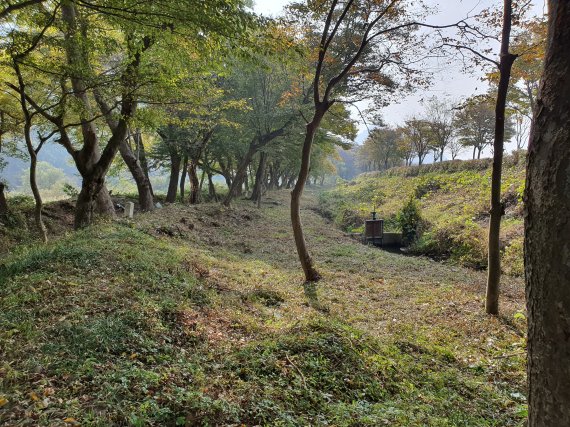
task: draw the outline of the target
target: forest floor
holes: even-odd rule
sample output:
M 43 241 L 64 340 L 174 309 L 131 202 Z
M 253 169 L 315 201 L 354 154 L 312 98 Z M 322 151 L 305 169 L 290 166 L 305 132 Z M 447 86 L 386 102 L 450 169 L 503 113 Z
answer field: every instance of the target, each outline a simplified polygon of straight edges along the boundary
M 524 290 L 522 280 L 505 277 L 501 292 L 501 316 L 491 318 L 483 313 L 485 273 L 421 258 L 403 256 L 363 245 L 342 233 L 316 212 L 316 195 L 309 193 L 304 199 L 303 219 L 308 243 L 323 279 L 315 286 L 305 286 L 292 239 L 288 208 L 289 192 L 272 192 L 259 209 L 242 200 L 229 209 L 213 203 L 194 206 L 173 205 L 128 219 L 100 223 L 84 231 L 59 235 L 51 244 L 15 247 L 0 263 L 0 426 L 99 426 L 122 425 L 145 426 L 252 426 L 256 425 L 287 426 L 522 426 L 526 415 Z

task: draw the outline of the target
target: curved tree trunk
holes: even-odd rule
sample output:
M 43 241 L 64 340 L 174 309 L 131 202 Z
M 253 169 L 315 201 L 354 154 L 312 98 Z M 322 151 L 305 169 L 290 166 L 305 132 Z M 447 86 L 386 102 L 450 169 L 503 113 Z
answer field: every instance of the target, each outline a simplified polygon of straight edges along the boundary
M 257 151 L 257 149 L 254 143 L 252 143 L 244 157 L 240 162 L 235 176 L 231 185 L 228 193 L 223 202 L 223 206 L 230 206 L 231 202 L 234 198 L 240 194 L 243 185 L 244 179 L 246 179 L 247 172 L 247 168 L 249 164 L 252 160 Z
M 189 204 L 196 204 L 200 203 L 200 183 L 197 172 L 197 164 L 194 160 L 190 160 L 188 167 L 188 173 L 190 181 L 190 189 Z
M 258 167 L 256 171 L 254 187 L 253 188 L 251 198 L 252 201 L 257 201 L 261 199 L 263 183 L 265 179 L 265 172 L 267 161 L 267 153 L 263 152 L 260 152 L 260 157 Z
M 311 152 L 314 136 L 318 128 L 326 109 L 317 107 L 312 121 L 306 125 L 306 134 L 302 149 L 301 166 L 297 182 L 291 193 L 291 219 L 294 237 L 298 254 L 305 276 L 306 281 L 311 282 L 318 281 L 321 277 L 314 265 L 311 257 L 308 251 L 303 231 L 300 213 L 300 201 L 309 173 Z
M 120 153 L 132 176 L 136 183 L 138 192 L 139 208 L 142 212 L 152 211 L 154 208 L 154 203 L 151 183 L 141 164 L 132 150 L 126 139 L 121 142 L 119 149 Z
M 34 217 L 36 227 L 44 243 L 48 242 L 47 234 L 47 230 L 43 221 L 42 215 L 43 203 L 39 189 L 37 185 L 36 175 L 37 169 L 37 157 L 38 153 L 46 140 L 41 141 L 36 149 L 34 147 L 31 134 L 32 126 L 32 115 L 28 108 L 25 94 L 26 86 L 20 69 L 18 60 L 14 59 L 13 64 L 18 78 L 19 86 L 20 104 L 24 118 L 24 137 L 30 160 L 29 181 L 35 202 Z
M 570 426 L 570 222 L 569 218 L 570 206 L 570 48 L 570 2 L 563 0 L 549 0 L 549 33 L 544 72 L 537 104 L 528 155 L 525 203 L 525 264 L 528 319 L 528 360 L 527 367 L 529 387 L 529 427 Z
M 174 150 L 170 152 L 170 173 L 169 184 L 167 194 L 165 201 L 167 203 L 175 203 L 178 190 L 178 182 L 180 173 L 181 158 Z
M 505 110 L 511 72 L 516 56 L 509 52 L 512 12 L 512 0 L 504 0 L 503 23 L 501 48 L 499 69 L 500 75 L 495 111 L 495 129 L 493 151 L 492 178 L 491 187 L 491 201 L 490 220 L 488 238 L 488 273 L 485 310 L 489 314 L 499 314 L 499 294 L 501 270 L 500 261 L 500 229 L 501 219 L 504 213 L 504 207 L 501 201 L 501 187 L 505 126 Z
M 34 218 L 36 227 L 44 243 L 47 243 L 48 239 L 47 234 L 47 230 L 43 221 L 42 212 L 43 207 L 43 203 L 39 189 L 37 185 L 36 175 L 37 167 L 37 156 L 35 152 L 30 154 L 30 172 L 29 177 L 30 185 L 33 195 L 35 201 Z

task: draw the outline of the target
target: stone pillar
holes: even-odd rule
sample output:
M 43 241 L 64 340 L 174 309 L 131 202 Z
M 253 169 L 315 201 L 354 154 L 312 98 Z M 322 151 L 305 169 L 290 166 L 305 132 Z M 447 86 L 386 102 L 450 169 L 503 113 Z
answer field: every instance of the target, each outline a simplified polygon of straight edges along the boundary
M 134 214 L 134 203 L 132 202 L 128 202 L 127 201 L 125 210 L 126 214 L 129 218 L 133 218 Z

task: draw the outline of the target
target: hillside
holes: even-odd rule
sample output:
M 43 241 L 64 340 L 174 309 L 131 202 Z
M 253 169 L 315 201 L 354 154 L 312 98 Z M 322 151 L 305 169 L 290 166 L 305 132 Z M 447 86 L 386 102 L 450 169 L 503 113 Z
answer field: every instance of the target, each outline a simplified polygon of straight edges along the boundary
M 316 213 L 316 196 L 308 195 L 303 213 L 309 243 L 324 278 L 316 287 L 304 287 L 291 235 L 286 192 L 272 193 L 259 210 L 242 201 L 230 210 L 210 203 L 193 207 L 175 205 L 128 220 L 100 224 L 81 232 L 64 234 L 46 246 L 18 247 L 1 260 L 0 270 L 0 425 L 13 426 L 111 426 L 237 425 L 434 426 L 522 426 L 525 410 L 523 284 L 516 278 L 504 282 L 500 318 L 483 315 L 484 274 L 471 269 L 446 265 L 424 258 L 410 258 L 367 247 L 347 237 Z
M 413 253 L 431 256 L 436 259 L 449 259 L 458 264 L 476 268 L 486 268 L 487 227 L 488 229 L 491 173 L 491 159 L 470 161 L 450 161 L 438 164 L 391 169 L 385 172 L 366 173 L 348 182 L 343 182 L 320 197 L 319 208 L 323 214 L 333 220 L 337 226 L 348 231 L 361 231 L 364 220 L 369 218 L 375 203 L 379 218 L 384 218 L 387 230 L 401 231 L 397 216 L 410 197 L 418 202 L 422 219 L 419 228 L 420 237 L 410 248 Z M 501 238 L 503 251 L 502 265 L 505 273 L 517 276 L 523 275 L 523 237 L 522 196 L 524 189 L 524 155 L 516 154 L 505 157 L 502 187 L 502 198 L 505 208 L 505 215 L 502 222 Z

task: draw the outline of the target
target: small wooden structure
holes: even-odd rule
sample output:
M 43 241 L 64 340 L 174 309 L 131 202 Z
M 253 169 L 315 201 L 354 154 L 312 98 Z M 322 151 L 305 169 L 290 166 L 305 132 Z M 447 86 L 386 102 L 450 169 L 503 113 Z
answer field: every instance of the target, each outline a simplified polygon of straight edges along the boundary
M 364 243 L 366 244 L 371 243 L 376 246 L 382 246 L 383 242 L 384 228 L 384 220 L 380 219 L 374 219 L 370 220 L 366 220 L 365 222 Z

